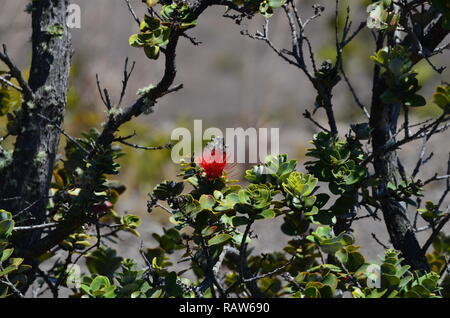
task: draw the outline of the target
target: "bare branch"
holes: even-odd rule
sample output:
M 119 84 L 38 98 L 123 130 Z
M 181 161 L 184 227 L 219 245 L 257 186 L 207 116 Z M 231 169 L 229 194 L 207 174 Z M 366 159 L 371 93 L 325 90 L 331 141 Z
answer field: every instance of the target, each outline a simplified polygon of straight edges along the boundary
M 356 103 L 363 112 L 366 117 L 370 119 L 370 114 L 366 107 L 361 101 L 357 95 L 356 91 L 350 82 L 349 78 L 347 76 L 345 71 L 344 70 L 343 64 L 340 64 L 340 71 L 343 76 L 344 80 L 346 83 Z
M 279 273 L 292 263 L 295 258 L 295 256 L 294 256 L 287 262 L 281 266 L 271 271 L 261 275 L 250 278 L 244 279 L 244 282 L 247 283 L 259 280 L 263 278 L 271 276 Z
M 30 101 L 34 100 L 34 94 L 30 87 L 23 77 L 21 72 L 15 64 L 13 63 L 8 54 L 6 45 L 4 43 L 3 45 L 3 54 L 0 50 L 0 60 L 6 64 L 10 70 L 11 75 L 17 80 L 19 84 L 23 91 L 26 100 Z
M 138 149 L 145 150 L 149 150 L 151 151 L 156 150 L 171 149 L 173 145 L 172 143 L 168 143 L 164 145 L 160 146 L 156 146 L 152 147 L 141 146 L 136 144 L 129 143 L 123 140 L 119 141 L 119 142 L 125 145 Z
M 6 85 L 4 86 L 9 86 L 13 88 L 22 93 L 23 93 L 23 89 L 16 85 L 6 79 L 2 77 L 0 77 L 0 80 L 1 84 Z
M 0 281 L 2 283 L 10 287 L 12 291 L 17 297 L 21 298 L 25 298 L 25 297 L 20 291 L 9 279 L 7 275 L 5 275 Z M 3 269 L 0 265 L 0 270 L 4 270 Z
M 376 233 L 371 233 L 372 238 L 381 246 L 385 249 L 388 249 L 389 247 L 380 241 L 375 234 Z
M 442 219 L 433 231 L 433 232 L 430 236 L 425 243 L 422 248 L 423 253 L 426 253 L 428 249 L 431 245 L 435 239 L 440 233 L 443 228 L 450 219 L 450 213 L 446 212 L 449 213 Z
M 124 0 L 133 18 L 136 22 L 139 27 L 140 25 L 140 20 L 137 16 L 134 10 L 129 1 L 130 0 Z
M 82 146 L 77 140 L 68 134 L 61 128 L 56 124 L 53 122 L 48 118 L 43 115 L 38 113 L 37 116 L 45 120 L 50 124 L 53 126 L 70 141 L 86 154 L 89 154 L 89 151 Z
M 311 113 L 307 110 L 305 110 L 303 114 L 304 118 L 308 119 L 309 120 L 316 126 L 320 129 L 324 131 L 329 133 L 331 131 L 320 124 L 315 120 L 313 118 Z
M 128 72 L 128 56 L 125 61 L 124 71 L 122 83 L 122 89 L 119 100 L 118 105 L 119 107 L 122 103 L 123 99 L 125 95 L 126 90 L 128 83 L 129 80 L 134 69 L 136 64 L 134 60 L 133 62 L 130 70 Z
M 24 226 L 14 227 L 13 230 L 16 231 L 27 231 L 36 229 L 40 229 L 45 228 L 54 227 L 58 225 L 58 223 L 53 222 L 55 223 L 38 224 L 40 225 Z

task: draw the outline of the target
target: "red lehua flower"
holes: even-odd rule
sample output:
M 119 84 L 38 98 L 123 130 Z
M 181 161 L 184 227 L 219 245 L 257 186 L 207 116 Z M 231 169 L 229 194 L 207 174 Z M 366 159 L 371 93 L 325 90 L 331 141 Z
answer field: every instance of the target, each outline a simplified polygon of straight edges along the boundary
M 226 146 L 222 137 L 216 137 L 211 140 L 205 148 L 203 152 L 201 157 L 195 159 L 195 162 L 200 165 L 203 169 L 207 179 L 210 180 L 219 178 L 223 176 L 224 172 L 228 174 L 235 165 L 234 163 L 230 164 L 229 161 L 229 155 L 225 149 Z
M 210 149 L 206 148 L 203 153 L 202 157 L 198 161 L 197 159 L 198 164 L 202 167 L 206 175 L 207 179 L 213 179 L 220 178 L 223 174 L 224 170 L 227 165 L 227 154 L 225 151 L 215 148 Z

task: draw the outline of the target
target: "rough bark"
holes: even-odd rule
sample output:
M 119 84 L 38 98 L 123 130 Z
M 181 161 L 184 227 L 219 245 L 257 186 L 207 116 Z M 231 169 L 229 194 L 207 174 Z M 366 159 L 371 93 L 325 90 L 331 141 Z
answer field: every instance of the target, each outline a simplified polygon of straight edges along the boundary
M 179 37 L 179 34 L 174 34 L 166 48 L 166 52 L 165 71 L 163 77 L 153 90 L 146 95 L 141 97 L 134 103 L 126 108 L 123 113 L 115 117 L 110 117 L 97 141 L 97 147 L 100 148 L 108 147 L 114 140 L 115 134 L 122 124 L 141 114 L 146 103 L 150 102 L 152 103 L 169 92 L 175 78 L 176 74 L 175 60 L 176 56 L 176 49 Z M 86 222 L 86 216 L 82 213 L 89 209 L 89 203 L 85 202 L 82 206 L 75 205 L 70 208 L 69 215 L 73 216 L 70 220 L 61 224 L 38 241 L 35 241 L 31 249 L 25 250 L 22 256 L 29 260 L 37 257 L 44 253 L 58 244 Z M 88 184 L 84 186 L 84 190 L 93 192 L 96 184 Z M 176 90 L 182 87 L 179 84 L 171 90 Z M 91 157 L 96 156 L 92 152 Z
M 406 209 L 398 202 L 387 187 L 387 183 L 394 180 L 398 174 L 397 161 L 397 155 L 396 151 L 385 151 L 385 146 L 393 141 L 393 135 L 396 131 L 400 105 L 396 104 L 384 104 L 381 99 L 381 94 L 386 90 L 386 84 L 380 74 L 380 68 L 375 66 L 373 81 L 373 92 L 371 110 L 370 126 L 372 129 L 372 136 L 375 174 L 384 182 L 374 191 L 379 201 L 388 232 L 392 243 L 395 248 L 401 251 L 406 262 L 414 268 L 418 269 L 429 270 L 429 266 L 406 213 Z M 428 54 L 434 50 L 446 37 L 450 31 L 442 29 L 442 17 L 425 25 L 422 29 L 427 31 L 419 39 L 423 48 L 422 54 Z M 414 64 L 423 59 L 423 55 L 418 54 L 417 45 L 412 36 L 408 36 L 402 41 L 402 45 L 416 49 L 411 57 Z M 380 34 L 377 45 L 377 50 L 381 49 L 383 44 L 383 35 Z
M 374 98 L 373 98 L 370 123 L 372 130 L 372 137 L 374 156 L 374 163 L 375 173 L 383 182 L 377 187 L 375 195 L 380 204 L 387 230 L 394 248 L 401 251 L 406 262 L 414 268 L 429 271 L 429 266 L 416 237 L 412 226 L 407 216 L 405 208 L 399 203 L 395 199 L 391 192 L 387 187 L 387 183 L 394 180 L 398 172 L 396 167 L 397 155 L 395 151 L 387 152 L 383 151 L 386 144 L 391 141 L 398 115 L 396 109 L 399 105 L 389 105 L 385 104 L 381 101 L 380 96 L 384 89 L 384 83 L 378 76 L 379 71 L 376 70 L 375 78 Z
M 380 204 L 384 219 L 391 242 L 394 248 L 401 251 L 406 263 L 417 269 L 429 270 L 429 266 L 418 242 L 411 224 L 407 218 L 406 209 L 400 204 L 396 202 L 391 192 L 387 187 L 387 183 L 395 180 L 398 172 L 396 165 L 397 159 L 397 153 L 393 151 L 388 152 L 384 151 L 386 145 L 393 140 L 398 118 L 398 110 L 401 105 L 395 104 L 384 104 L 380 97 L 387 87 L 381 75 L 381 69 L 377 64 L 374 69 L 372 99 L 370 122 L 372 130 L 372 137 L 375 175 L 383 182 L 374 190 L 374 194 Z M 377 43 L 377 50 L 381 49 L 384 41 L 384 36 L 380 33 Z
M 1 194 L 3 198 L 21 198 L 17 200 L 10 200 L 2 202 L 2 207 L 14 214 L 21 214 L 18 220 L 26 224 L 39 224 L 45 220 L 46 208 L 48 200 L 50 183 L 61 132 L 54 128 L 62 124 L 66 102 L 71 53 L 71 46 L 70 33 L 66 23 L 66 15 L 69 0 L 41 0 L 32 2 L 32 59 L 30 72 L 29 85 L 34 93 L 34 100 L 25 100 L 21 109 L 20 124 L 21 130 L 17 137 L 14 149 L 13 160 L 10 166 L 6 171 L 1 186 Z M 40 231 L 32 231 L 32 234 L 25 234 L 15 238 L 16 246 L 16 251 L 19 255 L 42 236 Z M 51 119 L 51 125 L 47 119 Z

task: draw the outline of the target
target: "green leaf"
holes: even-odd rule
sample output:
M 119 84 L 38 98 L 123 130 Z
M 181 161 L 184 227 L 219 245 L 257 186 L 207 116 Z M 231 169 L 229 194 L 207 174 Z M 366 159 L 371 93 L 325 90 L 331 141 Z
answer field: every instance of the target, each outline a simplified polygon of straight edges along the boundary
M 6 237 L 10 236 L 13 230 L 14 226 L 14 221 L 10 219 L 5 219 L 7 220 L 0 221 L 0 236 Z
M 2 209 L 0 209 L 0 221 L 7 220 L 12 220 L 12 216 L 11 213 L 6 211 Z
M 157 5 L 158 4 L 158 0 L 146 0 L 146 3 L 148 7 L 153 7 Z
M 408 96 L 408 98 L 404 100 L 404 104 L 405 106 L 414 107 L 419 107 L 424 106 L 426 105 L 426 101 L 424 97 L 420 96 L 421 95 L 413 94 L 415 95 Z
M 0 271 L 0 277 L 2 277 L 9 274 L 10 273 L 16 270 L 17 270 L 17 266 L 11 265 L 10 265 L 5 268 L 3 269 L 5 270 Z
M 212 210 L 216 203 L 216 202 L 213 196 L 211 195 L 202 195 L 199 200 L 200 206 L 203 210 Z
M 138 227 L 141 223 L 142 222 L 138 216 L 130 214 L 128 214 L 124 216 L 123 215 L 121 223 L 127 227 L 132 228 L 134 229 Z
M 116 255 L 116 251 L 110 248 L 101 247 L 92 252 L 91 254 L 86 257 L 86 264 L 88 269 L 90 273 L 105 276 L 111 278 L 116 270 L 119 268 L 122 260 L 122 258 Z
M 348 260 L 346 264 L 348 270 L 353 271 L 355 271 L 363 265 L 365 261 L 365 259 L 363 255 L 361 253 L 354 251 L 355 252 L 350 252 L 348 255 Z
M 264 210 L 257 215 L 261 217 L 264 219 L 271 219 L 275 217 L 275 213 L 274 211 L 270 209 L 265 209 L 267 210 Z
M 139 36 L 138 34 L 134 34 L 129 37 L 129 45 L 135 47 L 141 47 L 145 45 L 144 43 L 140 41 Z
M 441 108 L 441 109 L 445 111 L 450 105 L 450 85 L 441 85 L 436 88 L 436 90 L 433 95 L 433 102 Z
M 348 254 L 346 250 L 344 249 L 339 249 L 335 254 L 336 258 L 343 264 L 346 264 L 348 260 Z
M 82 291 L 86 294 L 90 296 L 93 296 L 91 292 L 90 287 L 84 284 L 81 284 L 80 287 L 81 291 Z
M 206 237 L 211 235 L 215 232 L 217 231 L 218 227 L 216 226 L 208 226 L 204 228 L 201 232 L 202 236 Z
M 318 182 L 318 179 L 309 174 L 304 174 L 300 172 L 294 171 L 289 176 L 287 179 L 287 184 L 283 182 L 283 186 L 286 191 L 293 196 L 302 197 L 308 197 L 312 192 L 315 188 Z
M 161 22 L 159 19 L 145 15 L 143 20 L 141 22 L 140 27 L 140 31 L 143 32 L 154 31 L 160 27 L 161 23 Z
M 247 225 L 249 223 L 249 219 L 247 217 L 241 216 L 236 216 L 232 218 L 232 222 L 233 226 L 238 227 L 236 226 Z
M 239 196 L 235 193 L 230 193 L 232 194 L 228 194 L 224 199 L 219 202 L 219 206 L 214 209 L 217 211 L 223 211 L 232 210 L 236 204 L 240 201 Z
M 313 286 L 306 288 L 303 292 L 306 298 L 320 298 L 320 294 L 317 288 Z
M 331 272 L 339 273 L 343 271 L 341 268 L 335 265 L 329 264 L 320 264 L 320 265 L 310 268 L 309 271 L 312 272 L 316 271 L 320 269 L 325 269 L 330 271 Z
M 160 51 L 160 47 L 158 46 L 148 46 L 144 48 L 144 51 L 146 55 L 149 59 L 154 59 L 154 60 L 158 59 Z
M 98 276 L 91 282 L 90 287 L 90 288 L 92 291 L 96 291 L 105 287 L 111 286 L 108 278 L 104 276 Z
M 214 190 L 213 194 L 215 199 L 218 200 L 222 200 L 224 196 L 223 193 L 217 190 Z
M 262 1 L 259 7 L 260 14 L 261 13 L 264 17 L 269 18 L 273 15 L 273 10 L 269 5 L 267 1 Z
M 328 285 L 333 289 L 333 290 L 337 288 L 339 282 L 335 274 L 329 273 L 331 274 L 327 274 L 322 281 L 323 284 Z
M 208 241 L 208 246 L 218 245 L 219 244 L 223 244 L 232 239 L 232 236 L 228 234 L 220 234 L 215 236 L 209 240 Z
M 13 248 L 9 248 L 11 249 L 6 249 L 1 252 L 0 253 L 0 264 L 8 259 L 12 254 L 14 250 Z
M 278 8 L 282 6 L 285 2 L 285 0 L 269 0 L 268 3 L 271 8 Z
M 139 217 L 134 215 L 129 214 L 122 217 L 121 222 L 123 224 L 123 228 L 124 230 L 129 232 L 138 237 L 140 237 L 140 235 L 138 231 L 136 231 L 136 229 L 141 223 L 141 221 Z

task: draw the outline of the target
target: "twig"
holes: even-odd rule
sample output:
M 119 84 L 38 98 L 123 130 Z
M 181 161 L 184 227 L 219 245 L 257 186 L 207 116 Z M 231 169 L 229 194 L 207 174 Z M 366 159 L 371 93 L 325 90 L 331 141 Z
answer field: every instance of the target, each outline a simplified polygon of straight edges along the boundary
M 49 288 L 52 293 L 54 298 L 58 298 L 58 294 L 59 294 L 58 290 L 55 286 L 51 281 L 47 274 L 40 269 L 39 266 L 36 266 L 36 269 L 38 273 L 43 279 Z
M 98 91 L 103 103 L 106 105 L 107 105 L 105 100 L 103 96 L 103 93 L 101 87 L 99 77 L 97 73 L 96 75 L 96 83 Z
M 130 143 L 123 140 L 121 140 L 117 141 L 123 144 L 137 149 L 146 150 L 152 150 L 150 151 L 156 150 L 171 149 L 173 145 L 172 143 L 168 143 L 164 145 L 160 146 L 156 146 L 152 147 L 142 146 L 135 144 Z
M 388 249 L 389 247 L 381 242 L 377 237 L 375 234 L 376 233 L 371 233 L 371 235 L 375 241 L 385 249 Z
M 25 298 L 25 297 L 16 287 L 9 279 L 7 275 L 6 276 L 5 275 L 1 281 L 0 279 L 0 282 L 10 287 L 14 294 L 20 298 Z
M 167 212 L 171 214 L 175 213 L 172 211 L 172 210 L 157 202 L 154 204 L 154 205 L 161 208 Z
M 23 89 L 13 83 L 2 77 L 0 77 L 0 82 L 5 85 L 8 86 L 12 87 L 13 88 L 22 93 L 23 93 Z
M 330 133 L 330 130 L 321 125 L 316 121 L 313 118 L 311 114 L 308 110 L 304 110 L 306 111 L 303 114 L 304 118 L 308 119 L 309 120 L 315 125 L 319 128 L 326 132 Z
M 438 225 L 433 231 L 433 232 L 425 243 L 422 248 L 422 252 L 425 254 L 433 242 L 434 240 L 439 234 L 442 229 L 445 225 L 450 219 L 450 213 L 449 213 L 442 219 Z
M 446 181 L 446 188 L 442 194 L 437 206 L 440 208 L 444 202 L 444 201 L 449 193 L 450 193 L 450 178 L 447 178 Z M 447 175 L 450 175 L 450 155 L 449 153 L 449 158 L 447 162 Z
M 46 223 L 48 224 L 43 224 L 28 226 L 23 226 L 15 227 L 14 226 L 13 231 L 26 231 L 30 230 L 46 228 L 51 227 L 53 227 L 59 224 L 57 223 Z
M 370 115 L 369 112 L 363 103 L 362 103 L 357 95 L 355 90 L 353 86 L 350 82 L 349 78 L 348 78 L 346 73 L 344 70 L 343 63 L 341 63 L 340 66 L 340 70 L 347 85 L 356 103 L 361 109 L 365 115 L 366 117 L 370 119 Z
M 12 61 L 9 56 L 7 52 L 7 48 L 5 44 L 3 44 L 3 52 L 4 53 L 0 52 L 0 60 L 4 62 L 8 67 L 10 70 L 11 75 L 17 80 L 19 84 L 23 91 L 26 100 L 30 101 L 34 100 L 34 94 L 30 87 L 23 77 L 21 72 L 17 67 Z
M 133 62 L 130 70 L 128 72 L 128 60 L 129 62 L 128 56 L 125 61 L 124 71 L 123 76 L 124 76 L 122 82 L 122 89 L 119 100 L 118 105 L 119 107 L 122 103 L 123 99 L 125 95 L 126 90 L 128 83 L 129 80 L 135 67 L 136 63 L 134 60 Z
M 73 263 L 74 264 L 76 264 L 81 258 L 82 257 L 92 250 L 96 248 L 100 247 L 101 241 L 101 235 L 99 226 L 98 221 L 97 221 L 95 225 L 96 227 L 97 240 L 95 244 L 80 253 Z
M 198 46 L 203 43 L 201 41 L 197 41 L 194 37 L 191 36 L 186 34 L 187 33 L 184 33 L 180 35 L 185 38 L 187 38 L 194 46 Z
M 426 185 L 432 182 L 442 180 L 446 180 L 450 178 L 450 175 L 446 175 L 438 176 L 436 173 L 435 176 L 432 177 L 424 182 L 423 185 Z
M 241 31 L 241 34 L 247 36 L 252 39 L 258 40 L 266 42 L 271 49 L 280 57 L 288 63 L 298 67 L 301 68 L 301 65 L 299 64 L 295 61 L 286 56 L 282 51 L 275 47 L 275 46 L 269 38 L 268 36 L 269 20 L 265 19 L 267 20 L 263 26 L 263 32 L 257 31 L 256 34 L 251 34 L 246 30 Z
M 271 276 L 278 273 L 284 269 L 292 263 L 295 257 L 294 255 L 287 263 L 286 263 L 272 271 L 269 272 L 261 275 L 252 277 L 253 278 L 244 279 L 243 281 L 246 283 L 259 280 L 266 277 Z
M 140 20 L 137 16 L 134 10 L 129 1 L 130 0 L 124 0 L 133 18 L 136 22 L 138 25 L 139 27 L 140 25 Z
M 19 217 L 21 215 L 29 210 L 41 201 L 41 200 L 48 199 L 52 198 L 52 196 L 45 196 L 38 199 L 31 203 L 27 202 L 25 202 L 29 205 L 27 206 L 21 210 L 16 212 L 13 217 L 15 219 Z
M 449 128 L 450 124 L 447 124 L 443 126 L 439 127 L 440 124 L 447 121 L 450 121 L 450 117 L 445 111 L 441 116 L 432 122 L 427 124 L 423 126 L 415 133 L 411 135 L 407 138 L 404 138 L 398 141 L 393 143 L 389 143 L 385 144 L 382 148 L 378 150 L 376 154 L 381 155 L 379 154 L 391 152 L 408 143 L 414 140 L 425 138 L 429 139 L 433 135 L 437 133 L 445 130 Z M 366 158 L 363 164 L 370 162 L 374 158 L 375 153 L 373 153 Z
M 38 113 L 37 116 L 45 120 L 50 124 L 56 128 L 62 134 L 68 139 L 81 150 L 87 154 L 89 154 L 89 151 L 82 146 L 77 140 L 68 134 L 61 128 L 57 124 L 53 123 L 50 119 L 41 114 Z
M 103 103 L 109 111 L 112 107 L 108 92 L 106 88 L 102 90 L 100 83 L 98 74 L 96 74 L 96 80 L 97 88 L 99 92 L 101 99 Z

